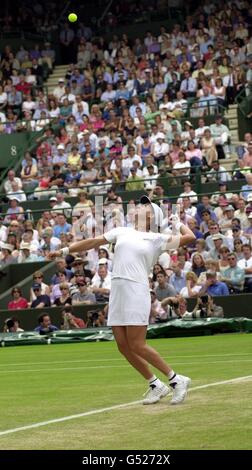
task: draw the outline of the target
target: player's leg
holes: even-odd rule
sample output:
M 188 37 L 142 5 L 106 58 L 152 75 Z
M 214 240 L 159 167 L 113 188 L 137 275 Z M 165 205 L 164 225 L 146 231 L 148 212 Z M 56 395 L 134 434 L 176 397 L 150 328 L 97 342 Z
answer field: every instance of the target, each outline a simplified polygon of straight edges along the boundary
M 112 328 L 116 343 L 119 351 L 136 370 L 148 381 L 153 375 L 151 371 L 147 362 L 142 358 L 136 354 L 130 349 L 127 338 L 127 331 L 125 326 L 113 326 Z
M 146 336 L 147 326 L 127 326 L 127 338 L 128 344 L 130 348 L 133 352 L 141 357 L 150 364 L 159 370 L 165 375 L 168 376 L 172 369 L 161 357 L 159 353 L 153 348 L 149 346 L 146 342 Z
M 149 367 L 148 363 L 141 357 L 134 352 L 129 346 L 127 336 L 127 327 L 121 326 L 112 327 L 114 336 L 117 344 L 118 349 L 121 353 L 127 360 L 148 382 L 149 387 L 142 404 L 152 404 L 158 402 L 162 397 L 166 396 L 169 392 L 169 388 L 158 379 L 154 376 Z
M 171 367 L 165 362 L 157 351 L 153 348 L 146 344 L 146 336 L 147 326 L 127 326 L 127 336 L 128 344 L 131 350 L 150 364 L 159 370 L 169 378 L 169 384 L 173 390 L 173 396 L 171 402 L 173 404 L 177 404 L 181 402 L 185 399 L 191 380 L 187 377 L 180 375 L 175 374 Z

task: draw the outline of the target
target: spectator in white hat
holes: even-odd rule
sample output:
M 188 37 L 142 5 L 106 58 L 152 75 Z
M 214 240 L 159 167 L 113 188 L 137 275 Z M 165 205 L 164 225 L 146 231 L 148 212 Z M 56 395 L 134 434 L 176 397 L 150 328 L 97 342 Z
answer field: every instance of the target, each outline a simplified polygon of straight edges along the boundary
M 19 264 L 24 263 L 40 261 L 43 261 L 45 258 L 34 253 L 32 253 L 32 247 L 30 243 L 22 241 L 20 245 L 20 253 L 18 257 L 18 261 L 17 261 Z
M 52 163 L 55 164 L 59 165 L 61 167 L 65 167 L 67 163 L 67 156 L 65 150 L 65 145 L 61 143 L 57 147 L 57 153 L 53 156 Z
M 184 124 L 184 130 L 181 134 L 181 141 L 186 145 L 187 145 L 189 140 L 191 139 L 189 130 L 193 129 L 193 126 L 191 122 L 189 121 L 185 121 Z
M 53 96 L 58 100 L 60 100 L 65 93 L 65 82 L 64 78 L 59 78 L 58 83 L 58 85 L 54 88 L 53 92 Z
M 56 197 L 56 203 L 53 207 L 54 211 L 58 213 L 62 213 L 64 214 L 66 218 L 70 218 L 72 214 L 72 210 L 71 205 L 67 202 L 65 200 L 65 194 L 62 192 L 57 192 Z
M 225 235 L 226 235 L 227 231 L 232 228 L 232 220 L 234 216 L 234 207 L 230 204 L 223 208 L 223 217 L 219 220 L 219 224 L 221 232 Z
M 169 152 L 169 144 L 165 142 L 165 135 L 161 132 L 159 132 L 156 137 L 156 142 L 153 144 L 152 149 L 152 155 L 153 155 L 156 162 L 162 161 Z
M 107 265 L 105 264 L 100 264 L 98 270 L 98 271 L 95 275 L 92 280 L 92 291 L 95 295 L 97 301 L 107 301 L 109 298 L 111 286 L 111 275 L 108 271 Z
M 1 269 L 2 268 L 5 266 L 16 263 L 18 261 L 12 255 L 12 253 L 14 249 L 13 245 L 6 243 L 1 243 L 0 265 Z

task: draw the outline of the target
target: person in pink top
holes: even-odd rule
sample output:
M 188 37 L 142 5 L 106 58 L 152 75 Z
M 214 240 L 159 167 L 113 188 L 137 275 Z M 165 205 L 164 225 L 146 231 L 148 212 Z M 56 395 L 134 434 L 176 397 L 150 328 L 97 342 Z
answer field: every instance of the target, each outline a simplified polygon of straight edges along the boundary
M 200 149 L 198 148 L 196 148 L 195 144 L 192 140 L 188 142 L 187 150 L 185 152 L 186 158 L 189 162 L 193 157 L 196 157 L 200 160 L 202 160 L 202 153 Z
M 176 141 L 175 140 L 172 144 L 172 149 L 170 153 L 170 155 L 172 162 L 173 165 L 179 161 L 179 154 L 182 150 L 182 148 L 180 146 L 180 142 Z

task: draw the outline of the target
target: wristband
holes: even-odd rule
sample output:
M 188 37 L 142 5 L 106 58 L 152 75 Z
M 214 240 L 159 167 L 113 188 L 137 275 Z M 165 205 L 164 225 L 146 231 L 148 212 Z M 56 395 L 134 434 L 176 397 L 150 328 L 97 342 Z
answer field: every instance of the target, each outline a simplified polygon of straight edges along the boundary
M 70 251 L 68 247 L 65 247 L 61 249 L 60 250 L 61 253 L 64 257 L 68 255 Z

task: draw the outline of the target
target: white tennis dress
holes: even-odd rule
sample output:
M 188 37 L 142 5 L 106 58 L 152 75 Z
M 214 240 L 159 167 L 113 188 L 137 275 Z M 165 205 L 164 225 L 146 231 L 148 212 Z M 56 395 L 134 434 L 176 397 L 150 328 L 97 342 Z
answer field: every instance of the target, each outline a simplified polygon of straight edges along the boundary
M 151 305 L 148 276 L 153 265 L 162 252 L 171 249 L 177 249 L 179 245 L 180 236 L 174 236 L 150 232 L 141 232 L 129 227 L 118 227 L 104 234 L 104 236 L 109 243 L 115 243 L 115 250 L 113 262 L 111 290 L 109 302 L 108 326 L 144 325 L 148 325 Z

